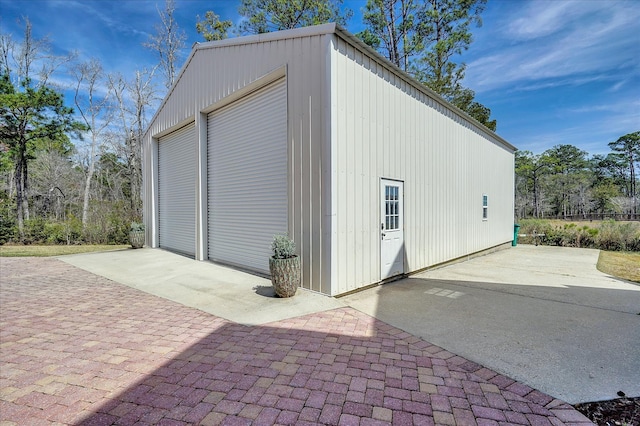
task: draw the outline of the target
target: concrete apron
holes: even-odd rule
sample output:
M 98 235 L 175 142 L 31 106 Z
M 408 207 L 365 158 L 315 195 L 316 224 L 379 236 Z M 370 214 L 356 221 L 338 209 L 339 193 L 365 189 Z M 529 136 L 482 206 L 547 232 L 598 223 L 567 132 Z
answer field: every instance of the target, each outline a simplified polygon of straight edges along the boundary
M 295 297 L 284 299 L 275 297 L 270 280 L 231 268 L 208 262 L 199 262 L 189 258 L 158 249 L 128 249 L 108 252 L 61 256 L 60 260 L 90 272 L 148 293 L 180 303 L 237 323 L 248 325 L 258 325 L 345 306 L 341 301 L 304 289 L 299 289 Z
M 340 299 L 349 305 L 459 355 L 572 404 L 616 398 L 619 390 L 630 396 L 640 397 L 640 286 L 615 279 L 596 270 L 599 250 L 521 245 L 464 262 L 422 273 L 400 281 L 344 297 Z

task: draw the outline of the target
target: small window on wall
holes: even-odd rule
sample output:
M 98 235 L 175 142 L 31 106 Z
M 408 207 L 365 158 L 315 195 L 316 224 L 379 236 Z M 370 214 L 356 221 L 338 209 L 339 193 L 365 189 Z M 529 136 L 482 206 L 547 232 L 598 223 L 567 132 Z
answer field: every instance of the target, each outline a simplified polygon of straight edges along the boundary
M 487 220 L 488 218 L 488 196 L 485 194 L 483 194 L 482 199 L 482 218 L 483 220 Z

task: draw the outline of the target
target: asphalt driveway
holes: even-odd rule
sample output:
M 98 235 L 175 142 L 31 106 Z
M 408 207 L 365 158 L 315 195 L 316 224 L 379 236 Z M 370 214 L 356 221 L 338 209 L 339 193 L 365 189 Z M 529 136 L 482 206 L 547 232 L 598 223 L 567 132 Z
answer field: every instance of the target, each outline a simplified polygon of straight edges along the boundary
M 635 397 L 640 396 L 640 286 L 615 279 L 597 271 L 598 250 L 522 245 L 424 273 L 348 296 L 340 299 L 350 306 L 453 352 L 563 400 L 574 403 L 616 398 L 618 390 Z

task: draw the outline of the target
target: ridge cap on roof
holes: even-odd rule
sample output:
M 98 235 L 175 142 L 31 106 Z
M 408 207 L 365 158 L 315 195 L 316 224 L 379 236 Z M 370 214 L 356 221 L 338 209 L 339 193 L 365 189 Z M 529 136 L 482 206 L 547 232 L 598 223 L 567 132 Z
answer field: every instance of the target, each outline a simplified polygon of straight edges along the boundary
M 317 25 L 278 31 L 228 38 L 220 40 L 204 42 L 200 43 L 196 42 L 192 47 L 193 50 L 207 49 L 212 48 L 228 46 L 248 44 L 272 41 L 303 37 L 336 33 L 339 24 L 333 23 L 326 23 Z

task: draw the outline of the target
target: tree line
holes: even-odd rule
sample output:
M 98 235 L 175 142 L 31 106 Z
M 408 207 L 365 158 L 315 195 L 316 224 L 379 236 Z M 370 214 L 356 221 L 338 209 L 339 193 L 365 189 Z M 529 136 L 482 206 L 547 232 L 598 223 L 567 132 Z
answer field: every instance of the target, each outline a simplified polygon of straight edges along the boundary
M 34 38 L 29 18 L 23 18 L 24 33 L 22 40 L 16 41 L 11 34 L 0 34 L 0 244 L 9 241 L 64 243 L 90 242 L 95 243 L 116 243 L 126 241 L 131 221 L 140 221 L 142 216 L 141 193 L 141 143 L 149 109 L 157 99 L 154 76 L 155 69 L 135 71 L 129 78 L 117 73 L 106 74 L 99 60 L 78 61 L 76 53 L 58 57 L 51 53 L 51 41 L 47 38 Z M 52 81 L 59 76 L 66 77 L 70 84 L 63 86 Z M 64 99 L 64 89 L 72 93 L 72 100 Z
M 9 241 L 62 243 L 117 243 L 126 241 L 130 222 L 142 220 L 142 201 L 141 142 L 151 112 L 174 82 L 184 59 L 180 54 L 185 47 L 186 35 L 175 20 L 175 0 L 167 0 L 159 9 L 155 31 L 142 46 L 157 54 L 157 66 L 137 70 L 128 76 L 106 72 L 97 58 L 79 62 L 77 53 L 57 57 L 51 53 L 51 40 L 34 38 L 29 18 L 23 18 L 24 36 L 18 41 L 10 34 L 0 33 L 0 244 Z M 490 119 L 490 110 L 474 100 L 475 92 L 462 86 L 465 65 L 453 59 L 469 47 L 472 41 L 470 26 L 479 24 L 486 0 L 367 0 L 364 4 L 364 22 L 366 29 L 357 36 L 402 69 L 494 131 L 497 123 Z M 238 28 L 211 10 L 193 18 L 195 27 L 205 40 L 219 40 L 232 36 L 255 34 L 332 22 L 345 25 L 353 13 L 338 0 L 239 0 L 238 12 L 243 18 Z M 55 82 L 61 80 L 72 81 L 66 87 Z M 72 99 L 64 99 L 64 92 L 72 94 Z
M 516 218 L 564 218 L 583 219 L 608 217 L 633 218 L 638 219 L 640 212 L 640 195 L 637 172 L 640 167 L 640 130 L 619 137 L 616 141 L 612 141 L 607 144 L 611 150 L 607 155 L 592 155 L 572 145 L 558 145 L 539 154 L 534 154 L 529 151 L 517 151 L 515 157 L 515 198 Z

